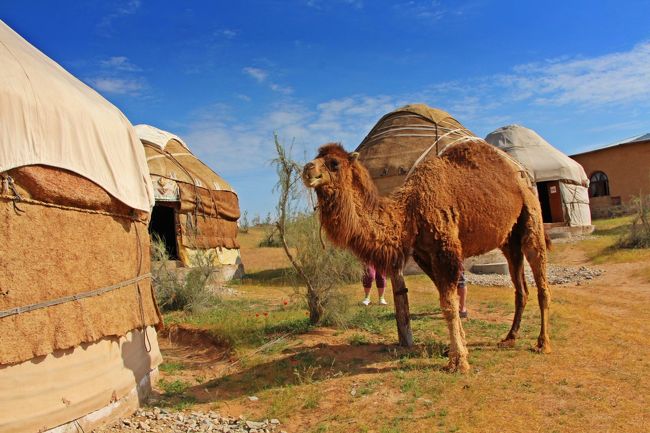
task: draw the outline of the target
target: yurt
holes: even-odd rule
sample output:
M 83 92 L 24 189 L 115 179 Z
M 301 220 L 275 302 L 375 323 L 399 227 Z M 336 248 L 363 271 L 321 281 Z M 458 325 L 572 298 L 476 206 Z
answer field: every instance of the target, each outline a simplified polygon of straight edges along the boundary
M 359 159 L 367 168 L 381 195 L 388 195 L 403 184 L 407 176 L 422 160 L 440 155 L 448 148 L 456 143 L 467 140 L 483 141 L 444 111 L 421 104 L 411 104 L 394 110 L 381 118 L 355 150 L 360 153 Z
M 544 222 L 556 226 L 565 226 L 582 228 L 586 231 L 590 231 L 592 227 L 588 193 L 589 181 L 582 166 L 555 148 L 534 131 L 528 128 L 518 125 L 510 125 L 499 128 L 487 135 L 485 140 L 491 144 L 506 152 L 526 167 L 533 176 L 541 206 Z
M 86 86 L 0 21 L 0 283 L 0 432 L 87 432 L 135 409 L 148 392 L 161 359 L 155 327 L 162 323 L 151 288 L 148 225 L 153 196 L 144 152 L 133 127 L 117 108 Z
M 135 128 L 144 148 L 154 189 L 155 203 L 150 224 L 150 233 L 163 240 L 170 259 L 177 261 L 186 267 L 191 267 L 208 258 L 218 269 L 218 277 L 226 281 L 243 272 L 237 237 L 238 229 L 237 222 L 240 216 L 238 197 L 232 186 L 193 154 L 185 142 L 178 136 L 149 125 L 136 125 Z M 201 261 L 197 255 L 202 254 Z

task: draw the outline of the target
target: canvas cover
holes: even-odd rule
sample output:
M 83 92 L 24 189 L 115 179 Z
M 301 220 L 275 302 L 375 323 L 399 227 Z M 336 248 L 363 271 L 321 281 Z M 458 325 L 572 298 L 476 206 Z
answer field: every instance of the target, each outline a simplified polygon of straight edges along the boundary
M 518 125 L 510 125 L 499 128 L 486 136 L 486 141 L 511 155 L 525 166 L 533 173 L 535 182 L 541 182 L 555 180 L 561 180 L 586 187 L 589 181 L 582 166 L 555 148 L 534 131 L 528 128 Z
M 96 92 L 69 73 L 0 21 L 0 173 L 16 167 L 38 164 L 61 168 L 77 173 L 99 185 L 113 196 L 130 207 L 148 211 L 153 205 L 154 199 L 145 158 L 140 141 L 132 126 L 121 112 Z
M 412 104 L 397 109 L 381 118 L 356 149 L 360 154 L 359 158 L 369 171 L 381 195 L 387 195 L 402 185 L 407 176 L 416 165 L 425 158 L 435 157 L 443 153 L 448 147 L 465 140 L 481 140 L 445 111 L 429 107 L 423 104 Z
M 591 225 L 591 219 L 588 192 L 589 180 L 582 166 L 574 160 L 555 148 L 534 131 L 528 128 L 518 125 L 510 125 L 499 128 L 486 136 L 485 140 L 491 144 L 506 152 L 525 166 L 532 174 L 535 182 L 559 181 L 565 221 L 572 226 Z
M 228 191 L 236 194 L 231 185 L 194 155 L 182 139 L 175 135 L 149 125 L 136 125 L 135 129 L 142 142 L 151 146 L 145 146 L 146 155 L 149 171 L 152 175 L 156 175 L 177 181 L 193 184 L 199 187 L 215 191 Z
M 143 143 L 154 187 L 156 201 L 172 202 L 178 200 L 179 226 L 180 224 L 179 253 L 182 262 L 189 266 L 191 254 L 184 250 L 220 248 L 237 249 L 239 245 L 237 238 L 238 229 L 237 222 L 240 216 L 238 198 L 232 186 L 200 160 L 190 151 L 187 145 L 180 137 L 149 125 L 136 125 L 135 128 Z
M 155 330 L 150 326 L 142 330 L 133 330 L 120 337 L 106 337 L 92 343 L 67 350 L 58 350 L 46 356 L 9 366 L 0 366 L 0 432 L 12 433 L 45 431 L 78 419 L 73 431 L 90 431 L 102 424 L 130 415 L 139 405 L 138 391 L 143 392 L 150 388 L 149 375 L 162 361 Z

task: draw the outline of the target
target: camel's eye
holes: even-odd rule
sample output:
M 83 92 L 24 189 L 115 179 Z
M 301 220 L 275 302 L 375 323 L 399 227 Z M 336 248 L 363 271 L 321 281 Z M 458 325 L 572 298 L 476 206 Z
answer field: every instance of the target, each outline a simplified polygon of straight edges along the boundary
M 329 161 L 328 162 L 327 164 L 330 170 L 337 171 L 339 168 L 339 164 L 338 160 L 334 159 L 333 159 Z

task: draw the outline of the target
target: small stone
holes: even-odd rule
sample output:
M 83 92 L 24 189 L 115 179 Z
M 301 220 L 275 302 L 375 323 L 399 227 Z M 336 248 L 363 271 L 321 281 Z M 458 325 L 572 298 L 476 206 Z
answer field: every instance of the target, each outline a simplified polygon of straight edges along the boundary
M 247 421 L 246 420 L 245 425 L 250 429 L 260 429 L 264 428 L 265 424 L 261 422 Z
M 271 419 L 270 422 L 271 424 L 278 425 L 280 424 L 280 421 L 279 420 L 274 418 L 275 419 Z
M 249 396 L 248 398 L 251 402 L 255 402 L 259 400 L 260 399 L 256 396 Z
M 352 396 L 355 396 L 357 391 L 355 390 L 357 389 L 353 388 L 350 393 Z
M 141 420 L 138 424 L 138 428 L 142 430 L 147 431 L 149 430 L 149 428 L 148 424 L 142 421 Z
M 131 426 L 132 424 L 130 420 L 128 419 L 124 419 L 123 418 L 122 423 L 127 426 Z

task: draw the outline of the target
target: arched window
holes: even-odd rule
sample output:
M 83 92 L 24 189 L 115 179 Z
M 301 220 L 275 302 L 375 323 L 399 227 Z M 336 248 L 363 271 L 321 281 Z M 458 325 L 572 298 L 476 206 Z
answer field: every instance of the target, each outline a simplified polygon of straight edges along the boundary
M 606 174 L 600 171 L 597 171 L 592 174 L 590 178 L 589 195 L 591 197 L 610 196 L 608 178 Z

